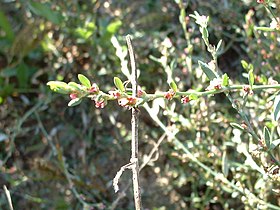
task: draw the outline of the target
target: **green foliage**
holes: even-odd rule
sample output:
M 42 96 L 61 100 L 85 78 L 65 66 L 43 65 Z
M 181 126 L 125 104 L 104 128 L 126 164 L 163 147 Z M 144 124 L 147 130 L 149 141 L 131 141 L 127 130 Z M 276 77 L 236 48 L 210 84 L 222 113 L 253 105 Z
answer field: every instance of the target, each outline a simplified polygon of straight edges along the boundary
M 54 11 L 51 9 L 51 5 L 48 3 L 42 3 L 34 1 L 29 1 L 29 7 L 31 11 L 35 13 L 35 14 L 43 17 L 55 24 L 61 24 L 63 20 L 63 18 L 62 14 L 58 11 Z
M 280 117 L 280 95 L 278 95 L 275 97 L 274 104 L 273 115 L 273 119 L 274 121 L 278 121 Z
M 227 73 L 223 74 L 222 79 L 222 86 L 226 86 L 225 87 L 229 86 L 229 78 L 227 74 L 225 74 Z
M 263 133 L 264 137 L 265 143 L 268 149 L 270 149 L 271 143 L 271 136 L 269 131 L 267 127 L 264 127 Z
M 83 85 L 89 88 L 91 87 L 91 83 L 89 79 L 85 76 L 81 74 L 78 74 L 78 78 L 82 85 Z
M 77 99 L 72 99 L 68 104 L 69 108 L 70 107 L 76 106 L 80 104 L 82 100 L 81 98 L 75 98 Z
M 169 85 L 171 89 L 175 92 L 177 92 L 178 88 L 175 82 L 173 81 L 171 81 Z
M 251 69 L 248 74 L 248 77 L 249 85 L 252 87 L 254 83 L 254 78 L 253 69 Z
M 12 28 L 12 27 L 4 13 L 0 10 L 0 29 L 1 27 L 4 31 L 7 39 L 11 42 L 14 40 L 14 36 L 15 36 L 13 31 Z
M 119 91 L 124 92 L 125 90 L 125 88 L 122 81 L 120 81 L 122 80 L 117 77 L 114 77 L 114 83 L 116 87 Z
M 198 61 L 198 63 L 200 67 L 206 75 L 207 76 L 209 80 L 213 80 L 213 79 L 217 78 L 216 74 L 215 74 L 209 66 L 209 65 L 201 61 Z
M 72 92 L 73 90 L 74 89 L 79 90 L 79 88 L 78 88 L 76 83 L 72 82 L 70 84 L 64 83 L 66 82 L 54 81 L 50 81 L 46 84 L 51 87 L 50 88 L 50 89 L 55 92 L 63 94 L 68 94 Z M 74 84 L 76 85 L 73 85 Z

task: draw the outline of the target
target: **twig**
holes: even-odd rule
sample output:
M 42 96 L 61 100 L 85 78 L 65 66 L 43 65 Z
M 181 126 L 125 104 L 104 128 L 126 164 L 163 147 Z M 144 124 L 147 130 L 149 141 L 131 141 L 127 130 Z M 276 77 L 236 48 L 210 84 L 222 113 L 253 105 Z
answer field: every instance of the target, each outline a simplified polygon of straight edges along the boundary
M 160 138 L 157 143 L 156 143 L 151 151 L 148 156 L 146 160 L 141 164 L 139 169 L 140 171 L 151 161 L 153 156 L 156 151 L 158 151 L 158 148 L 167 135 L 165 132 Z
M 121 167 L 122 168 L 118 171 L 113 180 L 113 186 L 116 193 L 117 191 L 118 193 L 119 189 L 118 183 L 121 176 L 123 172 L 127 169 L 131 169 L 131 167 L 133 163 L 129 163 L 125 165 Z
M 159 147 L 162 142 L 166 137 L 167 136 L 166 133 L 164 133 L 157 142 L 154 146 L 152 150 L 150 152 L 148 156 L 142 163 L 139 168 L 139 172 L 150 162 L 156 160 L 152 160 L 152 158 L 155 152 L 157 152 Z M 126 191 L 128 190 L 132 183 L 131 180 L 130 180 L 121 192 L 118 193 L 118 197 L 117 198 L 112 204 L 110 208 L 110 210 L 115 210 L 120 200 L 126 196 Z M 117 180 L 115 180 L 118 174 L 122 169 L 124 166 L 125 168 L 122 172 L 127 168 L 130 167 L 131 163 L 124 165 L 117 174 L 114 179 L 113 182 L 114 190 L 115 188 L 114 184 L 115 184 Z
M 132 174 L 133 188 L 134 196 L 135 208 L 136 210 L 140 210 L 141 208 L 141 196 L 139 180 L 139 172 L 138 151 L 138 117 L 139 113 L 137 109 L 138 108 L 133 107 L 132 110 L 132 117 L 131 121 L 132 129 L 131 153 L 131 158 L 130 162 L 135 164 L 131 165 Z M 137 72 L 135 59 L 133 47 L 131 43 L 131 39 L 130 35 L 127 35 L 126 38 L 128 49 L 130 60 L 132 74 L 131 75 L 132 93 L 132 97 L 137 97 Z
M 12 200 L 10 194 L 10 193 L 6 186 L 4 184 L 3 188 L 7 199 L 9 205 L 9 209 L 12 210 L 13 210 Z

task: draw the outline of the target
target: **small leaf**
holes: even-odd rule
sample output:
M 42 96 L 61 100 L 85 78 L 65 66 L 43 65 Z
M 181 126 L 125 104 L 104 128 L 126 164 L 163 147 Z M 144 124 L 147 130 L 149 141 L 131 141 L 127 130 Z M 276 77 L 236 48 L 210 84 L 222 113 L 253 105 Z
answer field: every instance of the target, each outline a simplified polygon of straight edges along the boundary
M 236 123 L 230 123 L 230 124 L 232 127 L 243 131 L 244 129 L 242 126 Z
M 277 147 L 280 143 L 280 139 L 278 139 L 273 141 L 272 142 L 270 148 L 271 150 Z
M 275 98 L 274 102 L 273 115 L 273 119 L 274 121 L 278 121 L 280 117 L 280 95 L 277 95 Z
M 203 27 L 201 32 L 202 34 L 203 39 L 206 40 L 208 39 L 209 35 L 208 31 L 206 27 Z
M 82 89 L 81 85 L 76 83 L 77 82 L 69 82 L 68 85 L 69 86 L 73 89 L 79 91 Z
M 199 98 L 198 97 L 197 94 L 191 93 L 189 96 L 190 101 L 191 100 L 195 100 Z
M 225 74 L 227 73 L 223 74 L 222 79 L 222 86 L 223 86 L 227 87 L 229 84 L 229 78 L 227 74 Z
M 265 126 L 263 131 L 263 135 L 267 148 L 270 149 L 271 139 L 270 133 L 267 127 Z
M 222 42 L 222 40 L 220 40 L 217 45 L 216 47 L 216 51 L 217 53 L 220 49 Z
M 50 88 L 50 89 L 55 92 L 63 94 L 68 94 L 72 92 L 72 88 L 68 86 L 68 84 L 64 82 L 58 81 L 50 81 L 46 84 L 51 87 Z
M 248 64 L 245 60 L 241 60 L 241 64 L 244 70 L 247 70 L 248 68 Z
M 226 151 L 223 152 L 222 163 L 222 171 L 226 178 L 228 176 L 229 170 L 229 165 Z
M 251 70 L 253 71 L 253 68 L 254 68 L 252 64 L 250 63 L 249 62 L 247 69 L 248 71 L 252 71 Z
M 91 83 L 89 79 L 85 76 L 81 74 L 78 74 L 78 78 L 81 83 L 82 84 L 87 87 L 90 88 L 91 87 Z
M 175 92 L 177 92 L 178 89 L 176 83 L 173 81 L 172 80 L 169 84 L 170 88 Z
M 120 27 L 121 27 L 122 23 L 120 20 L 118 20 L 113 22 L 112 22 L 108 25 L 106 29 L 108 33 L 113 34 L 115 34 Z
M 82 100 L 81 98 L 75 98 L 77 99 L 72 99 L 68 104 L 69 107 L 72 107 L 80 104 Z
M 122 81 L 120 81 L 122 80 L 117 77 L 114 77 L 114 83 L 117 88 L 119 91 L 124 92 L 125 90 L 125 88 Z
M 205 63 L 201 61 L 198 61 L 198 63 L 200 67 L 209 79 L 209 80 L 213 80 L 213 79 L 217 78 L 216 74 L 214 73 L 208 65 L 208 64 Z
M 253 69 L 251 69 L 248 74 L 248 79 L 250 87 L 252 88 L 252 87 L 254 83 L 254 78 Z

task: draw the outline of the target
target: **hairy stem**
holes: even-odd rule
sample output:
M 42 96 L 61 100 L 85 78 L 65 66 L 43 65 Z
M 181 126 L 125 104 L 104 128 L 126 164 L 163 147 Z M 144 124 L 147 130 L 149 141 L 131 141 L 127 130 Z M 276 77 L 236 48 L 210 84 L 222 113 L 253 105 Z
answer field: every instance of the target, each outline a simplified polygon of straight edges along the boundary
M 134 194 L 135 210 L 140 210 L 141 208 L 141 196 L 139 180 L 139 172 L 138 151 L 138 126 L 139 116 L 138 118 L 139 113 L 137 109 L 138 108 L 133 107 L 132 110 L 132 117 L 131 121 L 132 129 L 131 153 L 131 160 L 130 160 L 133 164 L 131 168 L 132 172 L 133 190 Z M 126 38 L 129 53 L 131 68 L 132 73 L 131 75 L 132 93 L 132 97 L 137 97 L 137 72 L 135 59 L 133 47 L 131 43 L 131 40 L 130 35 L 127 35 Z

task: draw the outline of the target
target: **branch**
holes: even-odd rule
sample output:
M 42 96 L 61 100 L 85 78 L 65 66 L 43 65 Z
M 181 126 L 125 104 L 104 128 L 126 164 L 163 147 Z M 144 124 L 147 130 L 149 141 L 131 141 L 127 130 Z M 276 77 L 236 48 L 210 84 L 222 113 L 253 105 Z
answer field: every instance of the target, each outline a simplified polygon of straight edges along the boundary
M 9 191 L 5 185 L 3 187 L 7 200 L 9 205 L 9 209 L 12 210 L 13 210 L 13 208 L 11 196 Z
M 131 165 L 134 196 L 135 208 L 136 210 L 140 210 L 141 208 L 141 196 L 139 180 L 139 173 L 138 152 L 138 123 L 139 119 L 138 115 L 139 115 L 137 108 L 133 107 L 132 110 L 132 117 L 131 121 L 132 129 L 131 153 L 131 157 L 130 162 L 133 163 L 132 167 Z M 131 73 L 132 95 L 132 97 L 137 97 L 137 72 L 134 53 L 133 47 L 131 43 L 131 40 L 130 35 L 127 35 L 126 38 L 128 49 L 130 59 L 131 69 L 132 73 Z

